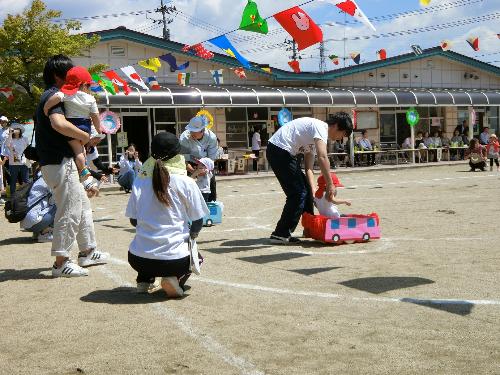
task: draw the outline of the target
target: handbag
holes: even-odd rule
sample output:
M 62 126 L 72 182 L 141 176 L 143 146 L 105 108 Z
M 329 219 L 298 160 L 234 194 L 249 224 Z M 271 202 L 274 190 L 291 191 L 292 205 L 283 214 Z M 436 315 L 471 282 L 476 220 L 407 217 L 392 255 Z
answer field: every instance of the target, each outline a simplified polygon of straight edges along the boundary
M 201 274 L 200 260 L 198 252 L 198 246 L 194 238 L 189 237 L 188 242 L 188 246 L 190 254 L 190 270 L 197 275 Z

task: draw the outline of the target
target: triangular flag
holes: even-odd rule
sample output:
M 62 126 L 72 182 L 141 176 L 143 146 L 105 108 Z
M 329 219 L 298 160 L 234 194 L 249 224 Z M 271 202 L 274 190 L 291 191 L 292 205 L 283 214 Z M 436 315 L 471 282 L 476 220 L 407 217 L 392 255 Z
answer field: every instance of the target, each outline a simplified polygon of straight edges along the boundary
M 153 72 L 157 73 L 159 68 L 161 68 L 161 63 L 159 59 L 160 58 L 154 57 L 156 58 L 152 58 L 140 61 L 138 63 L 140 66 L 146 69 L 152 70 Z
M 146 90 L 147 91 L 149 91 L 149 88 L 140 76 L 132 66 L 125 66 L 127 67 L 122 67 L 121 69 L 126 76 L 134 83 L 140 86 Z
M 448 51 L 451 47 L 451 42 L 447 40 L 442 40 L 444 41 L 441 41 L 440 45 L 443 51 Z
M 361 56 L 360 53 L 356 52 L 352 52 L 354 53 L 350 53 L 350 56 L 353 61 L 357 64 L 360 64 L 360 60 Z
M 333 64 L 338 65 L 339 65 L 339 57 L 336 55 L 330 55 L 329 58 L 332 62 Z
M 111 70 L 109 71 L 105 71 L 104 74 L 105 75 L 110 79 L 113 84 L 115 92 L 118 93 L 120 88 L 121 86 L 123 90 L 126 96 L 127 95 L 131 92 L 131 90 L 128 86 L 127 82 L 120 77 L 115 71 Z
M 387 57 L 387 53 L 385 49 L 379 49 L 381 50 L 377 51 L 377 55 L 379 60 L 385 60 Z
M 429 5 L 431 1 L 432 0 L 420 0 L 420 4 L 425 7 Z
M 266 34 L 268 33 L 268 26 L 267 21 L 260 16 L 257 5 L 253 0 L 249 0 L 243 12 L 241 23 L 239 28 L 242 30 Z
M 243 68 L 236 68 L 235 70 L 234 68 L 234 73 L 241 79 L 246 79 L 247 77 L 245 72 Z
M 270 68 L 269 64 L 257 64 L 257 67 L 269 74 L 271 73 L 271 66 Z
M 152 90 L 160 90 L 161 88 L 158 82 L 156 77 L 152 76 L 153 77 L 148 77 L 148 83 Z
M 291 60 L 293 61 L 289 61 L 288 64 L 292 69 L 295 73 L 299 73 L 301 72 L 300 65 L 299 61 L 295 60 Z
M 178 84 L 182 86 L 185 86 L 189 85 L 190 75 L 190 73 L 178 73 Z
M 223 35 L 216 38 L 212 39 L 209 40 L 209 42 L 220 48 L 230 56 L 236 59 L 245 67 L 249 68 L 250 64 L 248 60 L 243 57 L 234 47 L 229 40 L 225 35 Z
M 476 51 L 479 51 L 479 37 L 471 37 L 467 39 L 467 41 L 472 48 Z
M 188 53 L 191 51 L 195 55 L 201 58 L 208 60 L 212 59 L 214 57 L 214 53 L 208 50 L 204 47 L 202 43 L 198 43 L 198 44 L 190 46 L 191 45 L 185 45 L 182 50 L 183 52 Z
M 369 27 L 376 32 L 375 28 L 368 18 L 356 3 L 354 0 L 321 0 L 331 3 L 336 6 L 344 12 L 350 15 Z
M 166 55 L 159 56 L 159 59 L 168 63 L 170 67 L 170 70 L 172 73 L 178 70 L 181 71 L 185 70 L 190 65 L 189 61 L 179 66 L 177 64 L 176 57 L 171 54 L 164 54 Z
M 324 40 L 322 31 L 316 23 L 299 7 L 293 7 L 282 12 L 275 14 L 274 17 L 280 24 L 291 36 L 298 46 L 299 51 L 307 48 Z
M 222 76 L 223 69 L 218 69 L 220 70 L 210 70 L 210 74 L 211 73 L 213 78 L 216 85 L 220 85 L 223 84 L 223 74 Z
M 97 74 L 92 74 L 92 79 L 101 87 L 113 95 L 116 95 L 116 92 L 114 84 L 109 80 L 101 77 Z
M 2 87 L 4 88 L 0 88 L 0 93 L 4 95 L 9 103 L 12 103 L 15 99 L 14 95 L 13 94 L 12 88 L 8 87 Z

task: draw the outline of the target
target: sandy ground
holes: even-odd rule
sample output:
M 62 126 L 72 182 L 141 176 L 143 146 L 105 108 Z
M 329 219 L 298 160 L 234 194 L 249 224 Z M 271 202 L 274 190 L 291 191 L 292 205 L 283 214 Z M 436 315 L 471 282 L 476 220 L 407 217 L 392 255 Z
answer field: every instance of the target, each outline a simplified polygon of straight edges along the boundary
M 334 247 L 308 241 L 301 246 L 289 247 L 270 246 L 267 239 L 281 211 L 284 197 L 276 180 L 271 178 L 219 182 L 219 194 L 226 207 L 223 224 L 203 230 L 199 244 L 206 260 L 202 276 L 190 279 L 188 296 L 181 300 L 166 300 L 162 293 L 146 296 L 134 295 L 135 274 L 126 261 L 127 249 L 134 232 L 123 215 L 128 196 L 120 192 L 107 192 L 92 202 L 100 248 L 113 254 L 109 265 L 90 268 L 90 277 L 80 279 L 51 279 L 50 244 L 33 244 L 26 233 L 0 219 L 0 374 L 443 374 L 500 374 L 500 173 L 466 173 L 463 166 L 364 173 L 340 176 L 347 188 L 340 191 L 340 197 L 353 199 L 353 206 L 342 211 L 360 213 L 379 212 L 384 238 L 374 242 Z

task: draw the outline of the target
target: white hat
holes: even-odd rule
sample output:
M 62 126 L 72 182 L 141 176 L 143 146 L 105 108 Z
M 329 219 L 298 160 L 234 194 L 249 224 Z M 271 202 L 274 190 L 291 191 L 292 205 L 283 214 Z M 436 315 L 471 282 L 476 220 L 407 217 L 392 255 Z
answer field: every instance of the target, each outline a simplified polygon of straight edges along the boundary
M 187 130 L 191 132 L 198 132 L 202 131 L 207 127 L 208 123 L 208 119 L 204 116 L 197 116 L 192 118 L 186 127 L 186 131 Z
M 11 123 L 11 128 L 14 129 L 20 129 L 23 134 L 25 132 L 25 128 L 22 124 L 16 123 L 12 124 Z
M 208 169 L 206 170 L 213 171 L 214 169 L 214 163 L 212 159 L 208 158 L 201 158 L 202 159 L 198 160 L 198 163 L 202 164 Z
M 8 122 L 9 121 L 7 117 L 3 116 L 0 117 L 0 122 Z

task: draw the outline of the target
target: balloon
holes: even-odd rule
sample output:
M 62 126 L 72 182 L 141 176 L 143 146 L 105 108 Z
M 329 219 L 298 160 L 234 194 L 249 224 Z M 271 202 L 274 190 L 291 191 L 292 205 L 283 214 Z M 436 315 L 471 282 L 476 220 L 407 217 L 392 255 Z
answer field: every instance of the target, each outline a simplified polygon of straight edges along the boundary
M 289 122 L 293 119 L 292 114 L 288 109 L 284 108 L 278 112 L 278 122 L 280 126 L 282 126 Z
M 106 111 L 100 114 L 100 119 L 103 133 L 108 134 L 115 134 L 120 129 L 121 125 L 120 117 L 115 113 L 111 111 Z
M 418 123 L 420 118 L 419 115 L 418 111 L 414 108 L 412 106 L 406 113 L 406 119 L 408 123 L 411 127 L 413 127 Z

